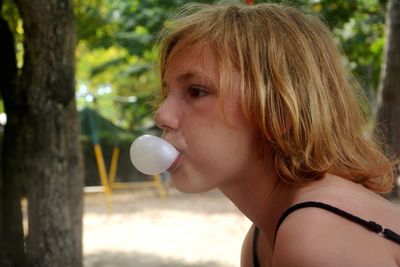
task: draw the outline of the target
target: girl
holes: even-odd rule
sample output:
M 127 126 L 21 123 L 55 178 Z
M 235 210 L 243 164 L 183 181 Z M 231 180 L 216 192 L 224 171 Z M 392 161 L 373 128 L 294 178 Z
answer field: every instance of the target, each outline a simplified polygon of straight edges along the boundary
M 263 4 L 248 6 L 221 4 L 210 5 L 192 4 L 185 7 L 165 26 L 160 45 L 160 70 L 162 81 L 162 101 L 156 113 L 156 124 L 163 129 L 163 137 L 177 148 L 180 154 L 170 171 L 175 186 L 183 192 L 198 193 L 218 188 L 254 223 L 244 241 L 242 253 L 242 266 L 306 267 L 321 266 L 400 266 L 400 238 L 395 232 L 400 233 L 400 210 L 377 194 L 390 191 L 393 183 L 392 164 L 380 151 L 372 139 L 366 132 L 364 115 L 358 103 L 358 86 L 342 66 L 342 57 L 329 31 L 318 18 L 290 7 L 274 4 Z

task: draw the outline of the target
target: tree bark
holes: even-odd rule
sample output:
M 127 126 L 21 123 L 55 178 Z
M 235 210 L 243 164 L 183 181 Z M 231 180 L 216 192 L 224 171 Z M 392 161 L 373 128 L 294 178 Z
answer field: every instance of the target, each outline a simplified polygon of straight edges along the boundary
M 378 132 L 379 136 L 378 137 L 385 146 L 384 148 L 387 155 L 398 157 L 400 156 L 400 84 L 399 80 L 400 74 L 400 0 L 389 0 L 387 8 L 386 26 L 387 32 L 387 40 L 385 45 L 385 49 L 378 95 L 377 127 L 382 127 L 382 131 Z
M 21 146 L 18 142 L 18 138 L 20 122 L 19 118 L 22 116 L 22 108 L 18 100 L 21 99 L 21 92 L 16 89 L 17 68 L 14 39 L 6 21 L 2 18 L 0 13 L 0 51 L 0 89 L 3 100 L 8 121 L 4 128 L 3 142 L 2 147 L 2 162 L 0 186 L 0 266 L 25 266 L 24 236 L 22 224 L 21 199 L 21 178 L 18 172 L 18 167 L 19 159 L 22 153 Z M 2 1 L 0 1 L 0 11 L 2 6 Z
M 82 266 L 82 243 L 83 169 L 79 133 L 78 118 L 75 102 L 74 74 L 75 70 L 75 37 L 72 0 L 18 0 L 18 5 L 24 26 L 24 64 L 21 78 L 18 87 L 26 92 L 26 109 L 23 119 L 25 130 L 19 141 L 24 144 L 25 152 L 20 164 L 24 175 L 27 179 L 29 230 L 27 241 L 27 258 L 28 266 L 48 267 L 59 266 L 68 266 L 77 267 Z

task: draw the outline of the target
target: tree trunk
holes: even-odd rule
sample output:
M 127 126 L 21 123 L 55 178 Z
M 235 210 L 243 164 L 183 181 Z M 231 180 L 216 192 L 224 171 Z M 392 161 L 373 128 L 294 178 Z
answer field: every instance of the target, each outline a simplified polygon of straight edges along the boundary
M 378 107 L 376 119 L 376 123 L 375 136 L 380 140 L 383 145 L 383 149 L 388 156 L 396 158 L 400 157 L 400 83 L 397 81 L 400 76 L 400 0 L 389 0 L 387 6 L 386 25 L 387 37 L 384 54 L 377 100 Z M 400 173 L 400 167 L 398 164 L 395 169 L 396 175 L 395 190 L 386 196 L 389 198 L 400 196 L 398 180 Z
M 27 93 L 26 104 L 27 109 L 22 123 L 26 129 L 19 141 L 24 144 L 25 150 L 24 157 L 20 163 L 27 180 L 29 231 L 27 242 L 27 256 L 28 266 L 48 267 L 59 266 L 68 266 L 77 267 L 82 266 L 82 224 L 83 172 L 81 150 L 79 139 L 78 117 L 75 102 L 74 74 L 75 56 L 75 33 L 74 29 L 72 0 L 18 0 L 18 5 L 24 26 L 24 65 L 19 87 Z
M 0 178 L 0 266 L 25 266 L 24 236 L 22 224 L 21 199 L 21 178 L 18 172 L 18 167 L 19 159 L 22 154 L 21 146 L 18 142 L 18 135 L 20 132 L 20 118 L 23 112 L 18 100 L 21 99 L 20 92 L 16 89 L 17 69 L 14 39 L 6 21 L 2 18 L 0 13 L 0 51 L 0 89 L 8 119 L 4 129 L 2 152 L 2 165 Z M 0 11 L 2 6 L 2 1 L 0 1 Z
M 400 84 L 399 80 L 400 74 L 400 0 L 389 0 L 388 4 L 386 21 L 387 29 L 387 37 L 381 75 L 381 79 L 379 87 L 378 98 L 377 126 L 383 128 L 378 137 L 385 145 L 385 152 L 390 156 L 400 157 Z

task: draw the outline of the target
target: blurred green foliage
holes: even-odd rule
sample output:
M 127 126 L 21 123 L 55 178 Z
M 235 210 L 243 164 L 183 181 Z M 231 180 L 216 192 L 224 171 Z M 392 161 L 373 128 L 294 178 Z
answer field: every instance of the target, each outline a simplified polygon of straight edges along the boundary
M 154 47 L 158 33 L 167 19 L 174 13 L 176 8 L 190 1 L 179 0 L 74 0 L 77 36 L 76 56 L 77 60 L 77 100 L 79 108 L 90 107 L 94 109 L 117 125 L 133 132 L 137 132 L 152 126 L 152 99 L 160 84 L 154 64 L 158 53 Z M 335 35 L 345 54 L 348 67 L 359 80 L 373 103 L 379 82 L 381 61 L 385 38 L 384 33 L 384 20 L 386 0 L 256 0 L 255 3 L 270 2 L 280 2 L 300 7 L 322 16 Z M 4 0 L 2 12 L 15 34 L 19 68 L 23 63 L 23 26 L 13 0 Z M 203 0 L 202 2 L 214 2 Z
M 154 47 L 158 33 L 164 24 L 176 9 L 189 1 L 179 0 L 74 0 L 77 38 L 76 57 L 77 103 L 82 115 L 87 107 L 94 109 L 99 116 L 95 127 L 104 150 L 104 157 L 109 163 L 112 149 L 117 144 L 121 145 L 121 155 L 127 155 L 132 138 L 149 131 L 157 135 L 152 120 L 153 113 L 152 101 L 159 86 L 158 76 L 154 64 L 158 54 Z M 384 31 L 384 23 L 386 0 L 255 0 L 256 3 L 267 2 L 276 2 L 288 4 L 303 8 L 322 17 L 333 32 L 346 57 L 345 61 L 348 67 L 359 80 L 373 103 L 378 86 L 383 48 L 385 40 Z M 7 20 L 15 38 L 19 69 L 23 64 L 23 43 L 24 37 L 23 24 L 15 4 L 15 0 L 3 0 L 1 14 Z M 82 139 L 85 157 L 86 179 L 93 179 L 86 184 L 97 184 L 97 169 L 92 147 L 93 128 L 87 128 L 87 123 L 82 121 Z M 117 177 L 138 177 L 127 156 L 121 157 Z M 246 2 L 243 0 L 225 0 L 222 2 Z M 102 120 L 103 116 L 110 121 Z M 4 111 L 0 105 L 0 112 Z M 203 0 L 202 2 L 215 2 Z
M 1 12 L 2 17 L 8 22 L 10 30 L 13 32 L 16 46 L 16 50 L 17 64 L 19 68 L 22 68 L 23 60 L 23 45 L 24 35 L 23 24 L 19 14 L 19 11 L 13 0 L 3 0 L 3 2 Z
M 77 70 L 78 90 L 80 85 L 86 86 L 81 95 L 90 94 L 94 97 L 101 113 L 117 124 L 130 130 L 135 131 L 151 125 L 152 108 L 151 103 L 154 92 L 160 87 L 154 65 L 158 53 L 153 49 L 156 41 L 157 35 L 163 24 L 174 12 L 176 8 L 188 2 L 183 0 L 142 0 L 75 0 L 78 39 L 77 56 L 78 66 Z M 373 101 L 379 81 L 381 60 L 384 41 L 384 29 L 385 1 L 379 0 L 337 0 L 265 1 L 259 0 L 255 3 L 268 2 L 280 2 L 304 8 L 313 13 L 321 15 L 334 33 L 346 56 L 346 63 L 360 81 L 368 95 Z M 137 100 L 133 103 L 128 101 L 122 102 L 114 101 L 116 96 L 123 97 L 136 96 Z M 93 102 L 81 101 L 80 105 L 87 105 L 96 108 Z M 106 93 L 101 91 L 105 86 L 113 89 Z
M 77 101 L 81 106 L 87 105 L 95 108 L 105 116 L 120 126 L 136 132 L 152 126 L 152 99 L 159 86 L 154 64 L 157 56 L 154 46 L 158 33 L 169 16 L 173 14 L 177 7 L 182 5 L 187 1 L 181 0 L 148 0 L 144 1 L 136 0 L 75 0 L 75 7 L 78 43 L 77 50 L 77 69 L 78 95 L 87 100 L 96 99 L 91 101 Z M 113 89 L 107 92 L 102 91 L 106 86 Z M 131 97 L 135 95 L 135 102 L 127 100 Z

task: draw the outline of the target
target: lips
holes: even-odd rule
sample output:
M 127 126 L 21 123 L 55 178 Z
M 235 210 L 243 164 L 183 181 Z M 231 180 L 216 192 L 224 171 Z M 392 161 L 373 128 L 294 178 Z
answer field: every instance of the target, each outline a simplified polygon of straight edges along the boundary
M 168 172 L 172 172 L 176 171 L 179 167 L 180 163 L 182 159 L 182 155 L 180 153 L 176 158 L 174 162 L 172 164 L 167 170 Z

